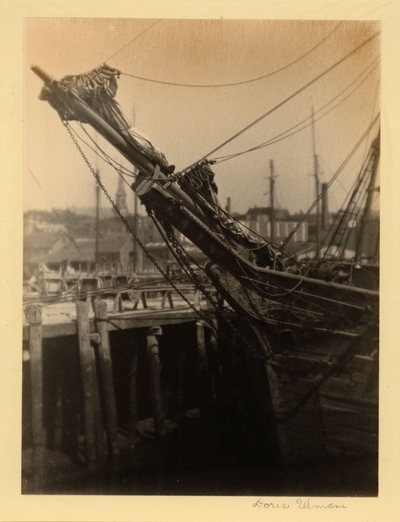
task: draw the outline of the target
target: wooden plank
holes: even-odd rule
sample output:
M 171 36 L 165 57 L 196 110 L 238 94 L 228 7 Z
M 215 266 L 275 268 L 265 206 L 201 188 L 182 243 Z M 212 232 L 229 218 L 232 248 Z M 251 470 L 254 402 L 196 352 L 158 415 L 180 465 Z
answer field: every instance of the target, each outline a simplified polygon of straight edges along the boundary
M 211 382 L 212 393 L 214 402 L 220 397 L 221 381 L 221 374 L 219 362 L 218 351 L 218 338 L 217 334 L 218 330 L 218 323 L 216 318 L 212 319 L 213 328 L 210 328 L 209 348 L 210 356 Z
M 110 349 L 109 334 L 107 324 L 107 303 L 104 301 L 100 301 L 95 304 L 96 327 L 97 331 L 100 336 L 100 342 L 98 346 L 99 364 L 101 379 L 101 389 L 103 402 L 105 410 L 104 414 L 109 451 L 111 455 L 115 457 L 119 455 L 119 450 L 117 442 L 117 424 L 116 405 L 113 380 L 111 354 Z
M 169 290 L 163 291 L 162 294 L 161 304 L 161 308 L 165 308 L 166 301 L 168 300 L 169 306 L 170 304 L 170 309 L 173 309 L 174 307 L 173 301 L 172 298 L 172 291 L 170 288 Z
M 146 328 L 160 326 L 164 326 L 184 323 L 193 321 L 198 319 L 198 315 L 190 309 L 185 312 L 176 313 L 175 310 L 169 310 L 165 309 L 163 313 L 155 311 L 146 310 L 142 316 L 134 317 L 128 317 L 120 316 L 116 318 L 109 314 L 109 331 L 123 329 Z
M 207 404 L 209 400 L 208 369 L 208 364 L 205 341 L 204 321 L 197 321 L 196 324 L 197 342 L 198 364 L 199 393 L 199 405 L 200 415 L 204 415 L 206 411 Z
M 378 417 L 373 415 L 355 414 L 344 411 L 323 411 L 323 419 L 324 429 L 331 430 L 335 430 L 343 428 L 348 428 L 357 430 L 361 432 L 377 433 L 378 429 Z
M 134 447 L 136 443 L 136 433 L 138 416 L 137 380 L 138 356 L 138 351 L 137 340 L 133 339 L 132 351 L 129 369 L 129 393 L 128 416 L 128 435 L 129 443 L 130 447 Z
M 166 433 L 165 424 L 165 410 L 162 397 L 161 388 L 161 366 L 159 358 L 159 349 L 158 338 L 162 333 L 161 327 L 155 327 L 149 329 L 147 333 L 147 356 L 150 368 L 150 379 L 151 393 L 153 405 L 155 434 L 157 438 L 161 438 Z
M 323 396 L 328 395 L 326 396 L 334 395 L 338 396 L 347 397 L 354 396 L 356 392 L 356 384 L 350 380 L 350 376 L 346 375 L 343 377 L 337 377 L 332 374 L 320 387 L 320 395 Z
M 79 346 L 80 356 L 81 374 L 83 393 L 84 423 L 85 447 L 85 453 L 87 464 L 95 463 L 96 457 L 95 417 L 94 395 L 93 395 L 95 375 L 95 359 L 94 352 L 90 344 L 90 338 L 88 312 L 88 303 L 85 301 L 77 301 L 76 306 L 77 323 Z
M 99 462 L 104 463 L 106 459 L 106 446 L 105 433 L 103 421 L 103 415 L 100 402 L 100 394 L 98 377 L 98 373 L 96 369 L 96 362 L 94 359 L 93 372 L 93 388 L 92 386 L 93 394 L 94 424 L 96 457 Z M 94 349 L 92 346 L 92 350 L 94 354 Z
M 32 458 L 33 478 L 35 487 L 39 488 L 43 485 L 44 475 L 44 453 L 45 449 L 44 442 L 43 409 L 43 376 L 42 353 L 42 307 L 35 305 L 28 308 L 29 334 L 29 346 L 30 362 L 31 384 L 32 410 L 32 437 L 33 447 Z
M 337 396 L 333 394 L 328 394 L 324 395 L 320 394 L 321 402 L 324 408 L 346 410 L 353 413 L 375 413 L 377 416 L 378 410 L 378 403 L 376 397 L 376 401 L 353 397 L 346 397 L 342 394 Z
M 198 319 L 198 315 L 190 307 L 184 308 L 176 308 L 172 310 L 167 309 L 161 310 L 141 310 L 133 312 L 126 312 L 119 314 L 109 314 L 109 331 L 125 329 L 146 328 L 154 326 L 162 326 L 187 323 Z M 70 322 L 42 325 L 42 338 L 49 338 L 60 337 L 77 334 L 77 326 L 75 320 Z M 23 341 L 29 341 L 29 326 L 24 324 L 23 331 Z M 95 328 L 93 320 L 89 318 L 89 333 L 95 332 Z
M 348 452 L 361 453 L 376 453 L 378 446 L 378 440 L 377 433 L 364 432 L 349 428 L 341 428 L 334 431 L 326 431 L 325 438 L 328 446 L 335 447 Z
M 135 298 L 133 302 L 133 310 L 137 310 L 138 305 L 140 301 L 142 301 L 143 309 L 148 309 L 146 297 L 146 292 L 142 290 L 138 290 Z
M 113 305 L 113 313 L 123 312 L 123 306 L 121 293 L 117 293 L 114 298 Z

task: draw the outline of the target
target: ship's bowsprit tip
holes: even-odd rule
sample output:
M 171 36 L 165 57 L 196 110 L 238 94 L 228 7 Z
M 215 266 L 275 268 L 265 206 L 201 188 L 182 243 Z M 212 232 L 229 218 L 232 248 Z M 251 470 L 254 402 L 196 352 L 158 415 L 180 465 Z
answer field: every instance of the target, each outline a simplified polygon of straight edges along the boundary
M 33 64 L 31 67 L 31 70 L 41 78 L 46 85 L 50 84 L 54 79 L 53 77 L 52 77 L 42 69 L 38 66 Z

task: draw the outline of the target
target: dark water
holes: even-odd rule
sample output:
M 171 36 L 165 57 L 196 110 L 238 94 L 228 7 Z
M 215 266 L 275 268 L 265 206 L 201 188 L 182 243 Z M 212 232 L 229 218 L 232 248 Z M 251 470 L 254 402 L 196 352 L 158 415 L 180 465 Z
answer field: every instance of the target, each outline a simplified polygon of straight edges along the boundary
M 378 463 L 376 458 L 326 460 L 322 462 L 310 462 L 285 468 L 261 459 L 258 465 L 253 458 L 238 458 L 228 445 L 223 448 L 210 448 L 210 441 L 198 437 L 187 441 L 184 447 L 175 440 L 170 441 L 163 447 L 152 442 L 139 440 L 134 450 L 122 447 L 120 457 L 90 470 L 82 464 L 75 463 L 56 452 L 46 454 L 46 468 L 42 485 L 34 486 L 32 475 L 27 466 L 23 474 L 22 492 L 26 494 L 97 495 L 164 495 L 247 496 L 282 496 L 375 497 L 378 492 Z
M 316 496 L 364 497 L 376 496 L 376 485 L 372 475 L 370 462 L 359 462 L 322 466 L 305 466 L 282 470 L 269 468 L 257 470 L 212 468 L 191 470 L 134 470 L 124 469 L 118 472 L 108 472 L 90 476 L 79 481 L 50 486 L 45 493 L 52 494 L 115 495 L 137 495 L 242 496 Z

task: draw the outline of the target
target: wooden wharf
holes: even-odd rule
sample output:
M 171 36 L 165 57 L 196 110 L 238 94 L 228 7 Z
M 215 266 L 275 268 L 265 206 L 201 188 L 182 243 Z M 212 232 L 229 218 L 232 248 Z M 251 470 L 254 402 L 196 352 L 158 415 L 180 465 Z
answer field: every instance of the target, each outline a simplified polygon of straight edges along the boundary
M 118 422 L 115 374 L 113 370 L 113 353 L 119 341 L 111 341 L 110 336 L 113 332 L 119 335 L 125 332 L 123 339 L 129 353 L 125 382 L 128 388 L 125 393 L 128 397 L 128 429 L 131 446 L 135 445 L 140 397 L 138 351 L 146 338 L 143 358 L 147 359 L 147 386 L 151 404 L 155 439 L 161 438 L 166 432 L 166 402 L 161 385 L 162 372 L 159 345 L 165 327 L 193 324 L 193 339 L 182 339 L 194 345 L 194 351 L 199 353 L 199 372 L 204 374 L 205 358 L 204 321 L 199 321 L 198 309 L 210 315 L 211 323 L 215 325 L 214 309 L 209 309 L 204 297 L 191 285 L 178 285 L 179 294 L 169 285 L 148 285 L 136 289 L 127 299 L 125 290 L 99 295 L 94 292 L 81 293 L 75 302 L 44 303 L 36 302 L 27 305 L 23 327 L 24 355 L 24 380 L 23 423 L 25 427 L 25 438 L 32 449 L 31 465 L 33 486 L 39 492 L 43 485 L 45 464 L 45 448 L 49 445 L 62 445 L 54 431 L 72 430 L 69 436 L 73 454 L 76 458 L 83 438 L 84 463 L 89 467 L 99 465 L 109 458 L 118 457 L 117 428 Z M 80 412 L 65 413 L 72 403 Z M 73 428 L 57 425 L 65 422 L 72 422 Z M 50 392 L 56 397 L 49 399 L 49 383 L 53 379 Z M 191 305 L 184 301 L 179 293 L 183 294 Z M 58 351 L 63 362 L 57 360 Z M 200 382 L 205 380 L 200 374 Z M 169 346 L 163 350 L 169 352 Z M 175 343 L 183 342 L 176 339 Z
M 167 325 L 197 320 L 199 317 L 195 310 L 185 303 L 170 285 L 148 285 L 135 290 L 133 298 L 128 300 L 123 298 L 127 291 L 112 291 L 98 295 L 106 300 L 108 315 L 108 331 Z M 73 301 L 57 302 L 51 304 L 39 304 L 44 314 L 42 324 L 42 338 L 60 337 L 70 335 L 77 335 L 76 313 Z M 178 285 L 179 290 L 187 296 L 196 309 L 204 308 L 205 302 L 201 303 L 201 296 L 199 291 L 195 289 L 193 285 Z M 23 341 L 29 341 L 29 324 L 26 319 L 23 328 Z M 94 318 L 94 313 L 89 313 L 89 333 L 95 333 Z M 86 298 L 84 293 L 81 298 L 89 300 L 96 298 L 96 293 L 88 294 Z

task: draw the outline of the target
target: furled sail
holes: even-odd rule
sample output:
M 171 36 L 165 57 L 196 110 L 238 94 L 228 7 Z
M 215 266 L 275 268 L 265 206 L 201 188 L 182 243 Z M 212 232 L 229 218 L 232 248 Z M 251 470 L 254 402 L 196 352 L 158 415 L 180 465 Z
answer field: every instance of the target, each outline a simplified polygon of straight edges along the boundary
M 153 172 L 155 165 L 159 166 L 161 172 L 169 177 L 174 171 L 174 166 L 168 164 L 164 154 L 139 130 L 131 126 L 115 98 L 118 87 L 117 80 L 120 74 L 118 70 L 104 64 L 87 73 L 67 76 L 58 81 L 51 78 L 36 66 L 31 67 L 45 82 L 39 98 L 45 100 L 57 111 L 62 120 L 67 121 L 73 120 L 90 124 L 96 128 L 96 123 L 87 108 L 99 116 L 125 139 L 139 154 L 136 160 L 144 155 L 153 165 L 147 165 L 133 161 L 145 178 Z M 215 175 L 209 161 L 205 160 L 190 167 L 181 173 L 170 177 L 171 181 L 177 181 L 178 185 L 190 198 L 192 207 L 211 219 L 209 226 L 216 228 L 223 234 L 230 245 L 242 247 L 249 250 L 251 260 L 258 266 L 282 268 L 282 258 L 280 252 L 267 242 L 247 229 L 222 210 L 217 194 L 218 190 L 214 179 Z M 132 158 L 129 152 L 125 156 Z M 110 141 L 108 135 L 102 134 Z M 119 141 L 117 148 L 121 149 Z
M 68 103 L 55 102 L 54 98 L 50 94 L 49 86 L 44 86 L 40 95 L 40 99 L 47 100 L 58 113 L 63 120 L 77 120 L 85 123 L 78 104 L 74 103 L 74 98 L 67 94 L 73 92 L 108 123 L 117 130 L 135 147 L 139 149 L 162 168 L 168 167 L 168 162 L 163 152 L 152 144 L 149 138 L 140 131 L 132 126 L 115 98 L 118 87 L 117 80 L 121 72 L 104 64 L 87 73 L 76 75 L 68 75 L 58 81 L 53 80 L 57 85 L 68 97 Z M 171 166 L 168 171 L 174 170 Z

